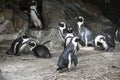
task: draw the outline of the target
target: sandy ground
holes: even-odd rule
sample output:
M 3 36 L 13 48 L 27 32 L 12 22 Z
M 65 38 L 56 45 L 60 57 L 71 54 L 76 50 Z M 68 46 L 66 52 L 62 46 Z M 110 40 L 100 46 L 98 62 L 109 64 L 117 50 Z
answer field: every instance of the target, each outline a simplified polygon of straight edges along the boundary
M 6 49 L 5 45 L 2 45 L 0 51 L 0 80 L 120 80 L 120 43 L 116 43 L 116 46 L 115 51 L 111 52 L 105 52 L 93 50 L 79 50 L 79 52 L 77 54 L 78 60 L 78 64 L 76 68 L 73 68 L 73 70 L 69 72 L 68 71 L 58 72 L 56 70 L 57 66 L 57 62 L 60 55 L 62 51 L 62 47 L 61 49 L 50 50 L 52 55 L 52 58 L 48 59 L 38 58 L 34 57 L 34 55 L 27 53 L 29 54 L 23 54 L 22 56 L 18 56 L 6 55 L 5 53 L 8 47 Z

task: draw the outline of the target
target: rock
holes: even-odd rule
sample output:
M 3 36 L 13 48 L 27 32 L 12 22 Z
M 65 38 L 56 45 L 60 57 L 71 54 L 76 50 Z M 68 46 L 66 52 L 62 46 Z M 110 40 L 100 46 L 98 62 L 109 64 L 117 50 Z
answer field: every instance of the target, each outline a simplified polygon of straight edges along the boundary
M 76 35 L 78 34 L 77 25 L 77 21 L 76 23 L 75 17 L 80 15 L 84 17 L 85 18 L 85 22 L 93 31 L 96 34 L 103 29 L 111 29 L 111 31 L 114 26 L 113 26 L 110 20 L 102 16 L 102 15 L 99 9 L 94 6 L 87 3 L 83 3 L 82 0 L 66 0 L 62 1 L 58 0 L 59 1 L 55 1 L 51 0 L 53 1 L 43 1 L 43 15 L 42 13 L 46 26 L 50 28 L 51 29 L 45 30 L 29 30 L 28 27 L 28 17 L 25 16 L 27 15 L 19 10 L 15 10 L 14 14 L 13 16 L 13 11 L 9 9 L 4 10 L 5 15 L 2 17 L 1 18 L 1 20 L 5 21 L 4 24 L 7 20 L 11 22 L 11 26 L 9 28 L 8 26 L 9 24 L 7 24 L 5 28 L 2 23 L 1 26 L 2 26 L 0 31 L 1 34 L 5 33 L 9 33 L 12 32 L 16 34 L 16 32 L 20 34 L 24 32 L 28 32 L 28 34 L 34 37 L 36 38 L 34 38 L 38 43 L 42 43 L 48 40 L 52 40 L 52 42 L 47 46 L 54 47 L 62 47 L 58 45 L 62 42 L 59 36 L 58 30 L 58 22 L 63 21 L 65 21 L 66 22 L 68 27 L 72 27 Z M 55 44 L 57 45 L 52 45 Z M 17 7 L 16 9 L 18 9 Z M 11 18 L 12 20 L 10 20 Z M 9 13 L 11 14 L 8 14 Z M 13 24 L 12 22 L 13 21 Z
M 12 33 L 16 30 L 13 28 L 13 24 L 12 21 L 8 20 L 6 20 L 0 27 L 0 34 L 3 34 L 8 33 L 6 34 L 11 33 Z
M 59 35 L 59 33 L 57 29 L 52 28 L 52 29 L 46 31 L 42 30 L 44 31 L 29 31 L 28 33 L 31 37 L 32 35 L 32 40 L 35 40 L 38 44 L 42 44 L 47 41 L 51 40 L 51 42 L 47 43 L 46 46 L 50 49 L 51 49 L 55 48 L 53 49 L 57 48 L 61 48 L 62 46 L 61 47 L 62 40 Z
M 28 22 L 20 17 L 18 16 L 14 16 L 13 20 L 14 26 L 13 26 L 16 31 L 18 31 L 24 27 L 25 27 L 29 28 L 27 26 L 29 25 L 25 26 L 24 25 L 24 24 L 28 24 Z
M 5 18 L 2 11 L 0 14 L 0 24 L 4 22 L 5 20 Z
M 4 9 L 3 13 L 6 20 L 8 20 L 12 19 L 13 15 L 13 11 L 10 9 L 6 9 L 8 8 Z

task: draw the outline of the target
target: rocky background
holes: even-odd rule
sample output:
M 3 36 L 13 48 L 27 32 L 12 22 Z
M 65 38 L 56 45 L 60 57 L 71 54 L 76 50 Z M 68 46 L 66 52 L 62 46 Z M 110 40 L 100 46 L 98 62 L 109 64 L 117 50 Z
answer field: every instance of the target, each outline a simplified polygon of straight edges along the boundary
M 108 17 L 109 18 L 106 18 L 102 11 L 100 6 L 99 8 L 94 5 L 91 4 L 93 0 L 89 0 L 90 4 L 85 0 L 44 0 L 43 3 L 43 14 L 42 12 L 44 22 L 47 29 L 43 30 L 30 29 L 28 25 L 28 17 L 25 11 L 21 10 L 20 6 L 18 5 L 22 4 L 23 0 L 13 0 L 13 2 L 12 2 L 5 0 L 1 0 L 0 3 L 0 55 L 0 80 L 64 80 L 95 80 L 119 80 L 120 78 L 120 57 L 119 48 L 120 44 L 118 42 L 116 48 L 114 52 L 104 52 L 93 50 L 82 50 L 82 49 L 78 52 L 78 56 L 79 62 L 77 67 L 75 71 L 71 72 L 57 73 L 56 70 L 57 66 L 57 61 L 63 49 L 62 42 L 58 32 L 58 22 L 63 21 L 67 22 L 67 26 L 73 27 L 75 35 L 77 35 L 78 34 L 76 21 L 75 17 L 80 15 L 84 17 L 86 22 L 85 23 L 91 28 L 94 33 L 95 34 L 96 34 L 102 30 L 106 30 L 113 34 L 114 34 L 115 29 L 117 26 L 113 19 Z M 18 56 L 20 57 L 6 55 L 5 53 L 9 48 L 12 41 L 19 36 L 20 36 L 25 32 L 40 44 L 44 43 L 46 41 L 51 40 L 51 42 L 46 45 L 49 49 L 53 57 L 52 58 L 48 60 L 44 59 L 39 59 L 33 56 L 33 54 L 28 50 L 30 49 L 26 49 L 22 56 Z M 105 3 L 103 0 L 99 0 L 104 2 L 104 4 L 108 5 L 110 3 Z M 27 4 L 28 0 L 24 0 L 23 4 L 24 2 Z

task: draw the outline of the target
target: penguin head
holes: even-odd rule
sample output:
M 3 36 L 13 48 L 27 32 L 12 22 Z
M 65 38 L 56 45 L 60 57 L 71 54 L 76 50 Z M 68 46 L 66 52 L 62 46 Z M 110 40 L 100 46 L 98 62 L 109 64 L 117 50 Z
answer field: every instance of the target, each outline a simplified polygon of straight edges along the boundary
M 37 44 L 36 41 L 31 41 L 27 44 L 29 44 L 31 48 L 31 50 L 36 47 Z
M 37 6 L 37 1 L 36 0 L 32 0 L 31 5 Z
M 67 29 L 68 33 L 73 33 L 73 31 L 72 27 L 68 27 Z
M 59 22 L 58 24 L 60 27 L 65 29 L 66 27 L 66 23 L 64 22 Z
M 22 36 L 23 39 L 27 39 L 28 37 L 28 36 L 25 32 Z
M 83 23 L 84 22 L 84 18 L 81 16 L 74 18 L 79 22 Z
M 36 0 L 32 0 L 31 4 L 30 5 L 30 9 L 36 10 L 37 8 L 37 4 Z

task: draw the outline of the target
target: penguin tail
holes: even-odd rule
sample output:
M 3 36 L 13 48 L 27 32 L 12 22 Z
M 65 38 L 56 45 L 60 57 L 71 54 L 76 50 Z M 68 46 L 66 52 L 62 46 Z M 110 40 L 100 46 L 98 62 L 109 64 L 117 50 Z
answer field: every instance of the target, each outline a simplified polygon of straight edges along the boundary
M 5 53 L 9 55 L 15 54 L 14 53 L 14 51 L 13 53 L 10 49 Z
M 51 40 L 45 42 L 41 45 L 44 45 L 49 42 L 51 42 Z

